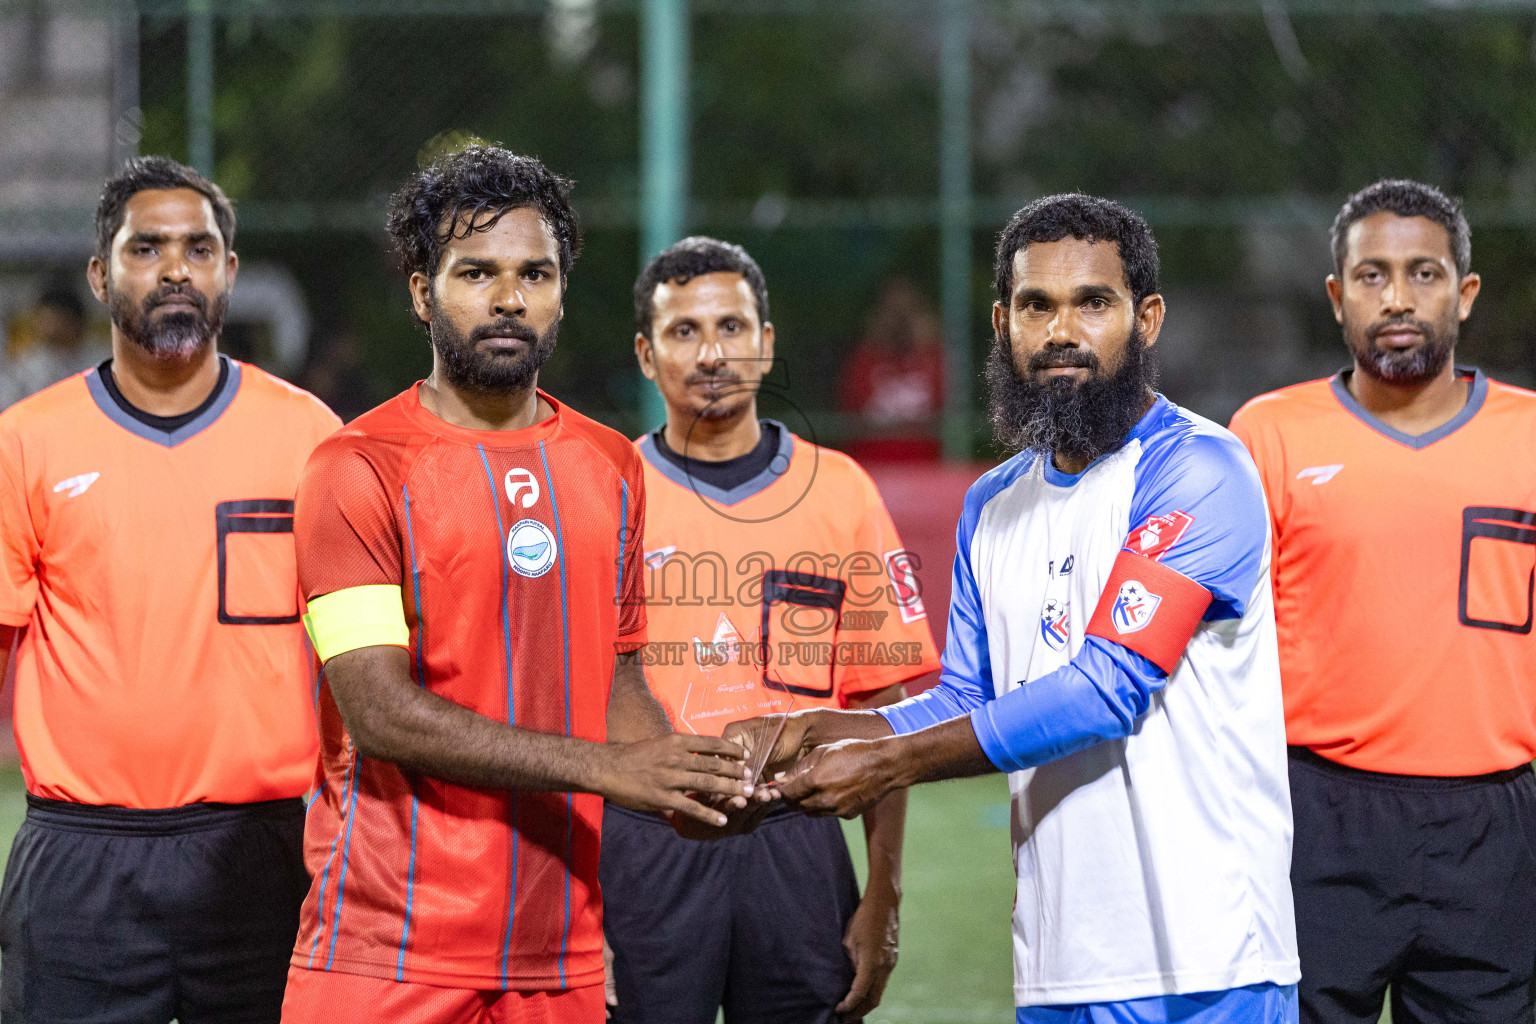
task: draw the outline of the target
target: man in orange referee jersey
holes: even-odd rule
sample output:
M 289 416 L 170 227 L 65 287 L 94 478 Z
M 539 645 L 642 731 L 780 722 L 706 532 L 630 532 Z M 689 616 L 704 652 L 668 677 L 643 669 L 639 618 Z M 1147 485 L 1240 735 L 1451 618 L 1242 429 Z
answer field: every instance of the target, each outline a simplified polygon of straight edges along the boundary
M 1301 962 L 1301 1019 L 1312 1022 L 1376 1022 L 1389 985 L 1395 1024 L 1435 1021 L 1530 1022 L 1536 957 L 1536 780 L 1527 764 L 1536 756 L 1536 649 L 1531 580 L 1536 557 L 1536 395 L 1493 381 L 1453 360 L 1460 324 L 1470 315 L 1481 281 L 1470 269 L 1470 233 L 1459 203 L 1418 182 L 1387 179 L 1352 195 L 1332 225 L 1335 270 L 1326 287 L 1354 364 L 1329 379 L 1301 384 L 1255 399 L 1236 414 L 1231 427 L 1251 450 L 1265 483 L 1273 532 L 1273 575 L 1296 832 L 1292 872 Z
M 801 707 L 874 708 L 903 699 L 905 682 L 939 667 L 912 565 L 871 479 L 846 455 L 803 441 L 780 422 L 757 417 L 758 386 L 774 355 L 765 276 L 750 255 L 736 245 L 696 236 L 677 243 L 653 259 L 635 283 L 636 351 L 643 373 L 656 382 L 668 410 L 666 424 L 639 440 L 649 507 L 644 536 L 650 641 L 644 658 L 653 684 L 678 730 L 714 738 L 733 720 Z M 753 833 L 706 844 L 681 838 L 661 822 L 610 803 L 605 813 L 602 869 L 606 930 L 614 952 L 615 1020 L 627 1024 L 712 1024 L 723 1005 L 728 1024 L 800 1024 L 861 1019 L 877 1005 L 895 963 L 905 791 L 895 791 L 864 814 L 870 873 L 862 900 L 839 823 L 774 808 Z
M 0 413 L 0 676 L 18 629 L 15 730 L 28 789 L 28 812 L 13 847 L 0 900 L 0 1019 L 7 1021 L 275 1021 L 280 1012 L 286 963 L 308 879 L 302 862 L 303 794 L 313 780 L 316 749 L 311 658 L 302 636 L 293 539 L 294 498 L 302 466 L 339 420 L 314 397 L 217 352 L 217 337 L 237 270 L 234 210 L 220 189 L 195 171 L 161 157 L 137 159 L 106 184 L 96 215 L 96 251 L 87 268 L 92 291 L 112 312 L 112 358 Z
M 305 834 L 314 883 L 304 907 L 283 1012 L 286 1022 L 556 1022 L 576 1024 L 603 1020 L 603 961 L 598 863 L 603 798 L 643 812 L 668 812 L 706 827 L 725 824 L 725 814 L 686 795 L 701 792 L 744 808 L 751 791 L 740 747 L 717 738 L 675 735 L 647 686 L 636 651 L 646 643 L 641 536 L 646 500 L 639 455 L 625 439 L 538 390 L 537 373 L 554 348 L 569 269 L 580 241 L 565 182 L 535 160 L 485 145 L 444 157 L 411 179 L 391 200 L 388 227 L 408 271 L 415 315 L 428 327 L 434 366 L 428 379 L 348 425 L 316 451 L 299 488 L 296 534 L 308 625 L 326 669 L 321 695 L 322 781 Z

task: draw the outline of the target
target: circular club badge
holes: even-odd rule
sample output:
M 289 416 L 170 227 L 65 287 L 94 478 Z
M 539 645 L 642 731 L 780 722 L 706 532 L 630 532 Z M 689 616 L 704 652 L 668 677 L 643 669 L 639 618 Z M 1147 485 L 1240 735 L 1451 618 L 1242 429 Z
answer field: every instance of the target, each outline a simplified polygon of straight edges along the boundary
M 550 529 L 540 521 L 533 519 L 523 519 L 515 524 L 509 531 L 506 544 L 508 561 L 514 571 L 520 575 L 532 578 L 542 576 L 554 566 L 557 558 L 556 540 Z

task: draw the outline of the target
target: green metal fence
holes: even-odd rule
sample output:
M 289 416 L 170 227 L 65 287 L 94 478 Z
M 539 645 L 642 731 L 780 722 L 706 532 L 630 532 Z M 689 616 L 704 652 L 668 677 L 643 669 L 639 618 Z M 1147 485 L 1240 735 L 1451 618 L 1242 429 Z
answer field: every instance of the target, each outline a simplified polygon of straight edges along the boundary
M 59 0 L 65 6 L 134 21 L 140 145 L 208 167 L 240 203 L 245 248 L 297 267 L 322 329 L 362 331 L 382 388 L 418 373 L 424 356 L 379 243 L 383 196 L 432 149 L 475 135 L 535 153 L 579 182 L 576 197 L 591 243 L 575 277 L 562 359 L 549 372 L 584 402 L 630 429 L 657 416 L 632 374 L 626 288 L 637 261 L 688 230 L 714 231 L 745 243 L 765 261 L 793 384 L 833 438 L 836 371 L 883 277 L 913 277 L 941 313 L 948 365 L 945 449 L 958 456 L 982 446 L 976 369 L 986 346 L 990 239 L 1012 211 L 1037 194 L 1077 188 L 1123 198 L 1148 216 L 1162 241 L 1176 334 L 1186 308 L 1206 318 L 1205 339 L 1187 349 L 1216 364 L 1172 358 L 1164 379 L 1222 414 L 1253 389 L 1340 359 L 1318 280 L 1328 267 L 1322 232 L 1345 194 L 1385 173 L 1426 178 L 1466 196 L 1488 289 L 1466 342 L 1469 353 L 1504 375 L 1529 380 L 1536 356 L 1526 322 L 1536 309 L 1536 279 L 1525 258 L 1536 231 L 1536 7 L 1529 3 L 1128 0 L 1106 3 L 830 0 L 469 0 L 155 0 L 117 5 Z M 79 231 L 88 210 L 0 210 Z M 1288 317 L 1283 361 L 1261 352 L 1274 308 Z

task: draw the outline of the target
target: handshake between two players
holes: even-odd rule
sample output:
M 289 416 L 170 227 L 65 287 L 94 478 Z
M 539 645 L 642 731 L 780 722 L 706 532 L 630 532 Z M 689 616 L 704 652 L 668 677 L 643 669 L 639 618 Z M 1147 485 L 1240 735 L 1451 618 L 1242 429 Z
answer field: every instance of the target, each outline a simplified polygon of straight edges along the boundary
M 623 744 L 607 744 L 609 782 L 603 786 L 609 801 L 636 811 L 667 815 L 679 833 L 692 839 L 709 839 L 751 831 L 771 809 L 781 804 L 811 816 L 857 817 L 892 791 L 935 778 L 898 750 L 890 727 L 878 713 L 819 708 L 742 720 L 727 726 L 721 738 L 674 733 Z

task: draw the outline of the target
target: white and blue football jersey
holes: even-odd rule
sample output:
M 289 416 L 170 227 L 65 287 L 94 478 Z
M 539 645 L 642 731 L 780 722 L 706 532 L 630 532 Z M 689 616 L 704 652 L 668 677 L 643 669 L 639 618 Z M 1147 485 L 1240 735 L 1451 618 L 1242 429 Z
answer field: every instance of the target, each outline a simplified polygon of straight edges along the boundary
M 1245 449 L 1230 432 L 1159 397 L 1119 449 L 1073 477 L 1056 470 L 1047 454 L 1027 450 L 979 479 L 967 496 L 959 528 L 948 639 L 940 686 L 881 712 L 901 734 L 969 713 L 983 751 L 1010 779 L 1017 894 L 1013 919 L 1017 1005 L 1108 1002 L 1299 980 L 1289 869 L 1291 822 L 1283 712 L 1269 574 L 1269 525 L 1259 477 Z M 1190 615 L 1188 644 L 1158 665 L 1133 649 L 1132 635 L 1156 622 L 1162 587 L 1116 576 L 1116 591 L 1094 618 L 1122 551 L 1147 557 L 1206 589 L 1210 604 Z

